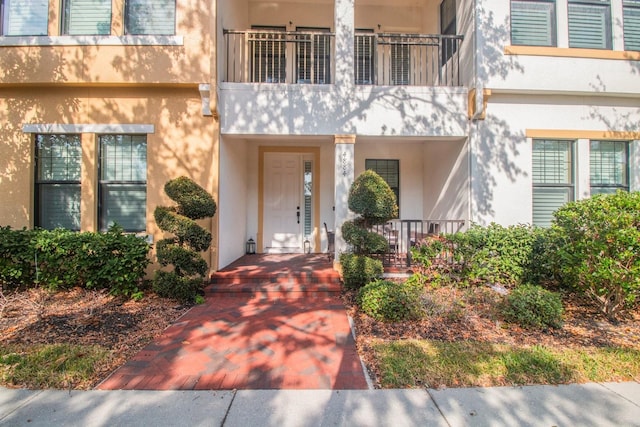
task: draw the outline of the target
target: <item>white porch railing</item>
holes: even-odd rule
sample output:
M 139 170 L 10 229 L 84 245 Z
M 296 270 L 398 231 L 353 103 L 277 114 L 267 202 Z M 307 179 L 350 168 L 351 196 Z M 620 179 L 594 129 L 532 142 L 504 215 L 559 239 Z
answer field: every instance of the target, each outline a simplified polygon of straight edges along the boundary
M 318 31 L 234 30 L 224 30 L 225 54 L 224 82 L 242 83 L 331 84 L 334 79 L 335 47 L 334 33 Z M 362 33 L 357 32 L 354 41 L 354 78 L 357 85 L 460 86 L 460 46 L 464 37 L 443 35 Z

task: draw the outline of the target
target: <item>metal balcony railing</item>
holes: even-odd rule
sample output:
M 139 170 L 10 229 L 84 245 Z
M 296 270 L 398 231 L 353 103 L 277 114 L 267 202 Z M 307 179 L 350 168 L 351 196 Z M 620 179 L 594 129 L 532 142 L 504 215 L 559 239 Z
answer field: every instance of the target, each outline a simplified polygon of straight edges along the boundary
M 225 52 L 224 81 L 242 83 L 327 84 L 333 83 L 335 56 L 335 38 L 333 33 L 318 31 L 298 31 L 294 32 L 267 30 L 224 30 Z M 357 32 L 354 39 L 354 77 L 356 85 L 460 86 L 460 48 L 463 36 L 408 34 L 382 34 Z

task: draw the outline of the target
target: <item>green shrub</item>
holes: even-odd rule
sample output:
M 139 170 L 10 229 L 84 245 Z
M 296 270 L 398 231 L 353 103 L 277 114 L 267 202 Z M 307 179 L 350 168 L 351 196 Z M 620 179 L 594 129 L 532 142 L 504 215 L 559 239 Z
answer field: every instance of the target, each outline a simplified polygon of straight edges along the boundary
M 597 195 L 591 198 L 570 203 L 555 211 L 552 230 L 555 235 L 557 247 L 556 267 L 559 271 L 563 283 L 582 291 L 592 299 L 609 320 L 616 321 L 629 308 L 636 304 L 640 295 L 640 192 L 627 193 L 620 191 L 612 195 Z
M 423 311 L 421 303 L 421 299 L 423 288 L 420 281 L 409 281 L 400 283 L 384 280 L 377 280 L 366 285 L 358 291 L 358 300 L 362 311 L 377 320 L 390 321 L 394 322 L 398 321 L 416 319 L 422 317 Z
M 395 195 L 385 180 L 372 170 L 367 170 L 358 176 L 354 181 L 350 189 L 348 200 L 348 208 L 364 219 L 365 227 L 377 224 L 382 224 L 398 216 L 398 209 Z
M 214 216 L 217 209 L 216 203 L 207 191 L 190 179 L 183 176 L 170 181 L 165 184 L 165 193 L 178 204 L 177 211 L 180 215 L 196 220 Z
M 153 290 L 160 296 L 177 300 L 184 303 L 193 303 L 199 300 L 202 289 L 203 282 L 201 277 L 194 277 L 180 276 L 175 273 L 176 272 L 157 270 L 153 282 Z
M 54 290 L 79 286 L 91 289 L 108 289 L 111 293 L 131 296 L 138 293 L 138 289 L 149 263 L 148 254 L 150 247 L 145 240 L 130 234 L 124 234 L 120 227 L 113 226 L 106 233 L 76 232 L 61 229 L 51 230 L 12 230 L 4 227 L 1 232 L 3 238 L 0 244 L 1 259 L 0 268 L 0 281 L 3 286 L 13 287 L 38 285 Z M 13 255 L 7 253 L 12 248 Z
M 526 284 L 517 287 L 508 295 L 502 310 L 503 314 L 508 321 L 516 322 L 525 327 L 543 328 L 548 327 L 558 328 L 562 327 L 563 306 L 560 296 L 556 293 L 547 290 L 537 285 Z
M 173 265 L 173 271 L 157 271 L 154 279 L 153 289 L 160 295 L 177 299 L 184 302 L 195 302 L 204 285 L 204 277 L 209 266 L 199 253 L 208 249 L 212 239 L 211 233 L 197 224 L 194 220 L 212 216 L 216 213 L 216 205 L 213 199 L 204 189 L 188 178 L 181 177 L 170 181 L 165 186 L 165 191 L 170 198 L 179 204 L 174 207 L 168 207 L 158 206 L 154 213 L 157 224 L 161 230 L 174 234 L 174 238 L 164 239 L 158 242 L 157 249 L 158 262 L 163 266 Z
M 385 253 L 388 251 L 389 247 L 388 241 L 380 234 L 372 232 L 352 221 L 348 221 L 343 224 L 342 229 L 343 237 L 352 247 L 354 253 L 359 254 L 376 254 Z
M 357 289 L 372 281 L 382 277 L 383 269 L 382 262 L 363 255 L 349 254 L 345 253 L 340 256 L 340 261 L 342 268 L 342 274 L 345 287 L 351 289 Z

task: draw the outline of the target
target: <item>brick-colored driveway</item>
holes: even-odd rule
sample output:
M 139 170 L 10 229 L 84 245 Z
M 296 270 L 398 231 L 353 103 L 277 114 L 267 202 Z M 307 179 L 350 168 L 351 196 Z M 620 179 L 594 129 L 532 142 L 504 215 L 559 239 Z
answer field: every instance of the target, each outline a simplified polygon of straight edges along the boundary
M 238 293 L 232 296 L 209 293 L 205 304 L 194 307 L 159 337 L 99 385 L 98 389 L 136 389 L 140 390 L 195 389 L 366 389 L 367 385 L 351 332 L 344 306 L 338 296 L 283 297 L 271 298 L 260 295 Z

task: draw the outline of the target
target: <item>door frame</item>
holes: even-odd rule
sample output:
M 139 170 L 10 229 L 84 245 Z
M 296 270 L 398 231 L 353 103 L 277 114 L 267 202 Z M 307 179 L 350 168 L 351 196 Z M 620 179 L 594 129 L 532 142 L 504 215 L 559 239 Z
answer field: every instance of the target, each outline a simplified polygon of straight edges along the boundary
M 315 238 L 315 248 L 314 253 L 319 253 L 321 249 L 320 220 L 320 147 L 279 146 L 258 146 L 258 220 L 257 245 L 257 253 L 264 253 L 264 241 L 263 237 L 264 229 L 264 189 L 265 153 L 272 153 L 311 154 L 313 157 L 313 191 L 314 195 L 313 202 L 313 227 Z

